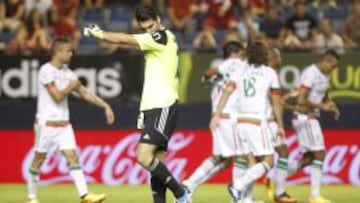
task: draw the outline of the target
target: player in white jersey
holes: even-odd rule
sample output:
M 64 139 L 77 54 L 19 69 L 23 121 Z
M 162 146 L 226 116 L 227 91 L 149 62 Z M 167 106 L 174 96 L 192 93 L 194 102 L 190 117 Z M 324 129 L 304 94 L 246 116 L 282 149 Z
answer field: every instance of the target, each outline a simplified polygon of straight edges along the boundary
M 258 163 L 250 167 L 240 179 L 236 179 L 234 183 L 228 188 L 234 203 L 242 202 L 244 197 L 245 189 L 268 171 L 269 171 L 273 164 L 273 159 L 274 149 L 271 141 L 272 137 L 268 125 L 266 114 L 266 101 L 270 93 L 274 108 L 276 120 L 278 124 L 278 132 L 280 136 L 284 135 L 282 112 L 282 107 L 280 99 L 279 82 L 276 72 L 271 68 L 266 66 L 268 59 L 268 48 L 263 42 L 255 41 L 249 45 L 247 53 L 249 66 L 240 74 L 235 73 L 228 84 L 220 101 L 217 109 L 211 121 L 210 128 L 215 129 L 219 124 L 221 112 L 225 105 L 229 97 L 233 92 L 239 94 L 239 105 L 240 111 L 238 115 L 238 131 L 244 138 L 251 154 L 256 157 Z
M 294 113 L 293 126 L 296 131 L 300 145 L 304 153 L 302 158 L 297 165 L 299 169 L 307 165 L 312 165 L 311 174 L 311 194 L 309 199 L 309 203 L 326 203 L 331 202 L 320 195 L 320 190 L 322 178 L 322 168 L 325 155 L 325 146 L 323 134 L 318 120 L 320 116 L 320 110 L 326 111 L 332 113 L 336 119 L 340 116 L 340 112 L 336 104 L 331 99 L 328 94 L 329 83 L 330 79 L 330 74 L 338 65 L 340 58 L 336 52 L 332 50 L 328 50 L 323 54 L 318 62 L 307 67 L 303 72 L 300 80 L 298 102 L 297 109 Z
M 275 167 L 274 168 L 274 176 L 270 178 L 270 177 L 266 179 L 266 183 L 267 193 L 268 199 L 272 201 L 284 203 L 294 203 L 298 201 L 289 195 L 288 195 L 285 189 L 286 178 L 288 177 L 288 161 L 289 151 L 286 142 L 286 137 L 277 136 L 276 132 L 278 127 L 274 117 L 274 114 L 270 99 L 268 97 L 267 106 L 268 106 L 267 113 L 268 124 L 270 129 L 270 131 L 273 137 L 273 143 L 275 151 L 278 153 L 278 159 Z M 279 49 L 275 48 L 271 48 L 269 52 L 269 65 L 276 70 L 276 69 L 280 68 L 282 60 L 281 54 Z
M 41 66 L 38 77 L 38 93 L 36 119 L 34 126 L 35 134 L 35 155 L 29 170 L 30 175 L 27 181 L 28 189 L 28 198 L 27 203 L 38 203 L 37 196 L 37 186 L 39 182 L 40 168 L 45 159 L 48 152 L 60 150 L 64 155 L 69 163 L 70 167 L 70 175 L 73 180 L 78 192 L 78 194 L 82 203 L 95 203 L 102 202 L 105 198 L 105 194 L 97 194 L 89 193 L 87 187 L 85 178 L 78 161 L 78 156 L 76 150 L 76 143 L 73 129 L 70 123 L 70 119 L 68 103 L 68 95 L 74 92 L 78 94 L 82 99 L 99 107 L 104 109 L 108 125 L 114 123 L 114 115 L 110 106 L 100 98 L 92 93 L 81 84 L 74 72 L 69 69 L 66 64 L 70 61 L 72 54 L 71 45 L 67 39 L 60 38 L 54 40 L 52 47 L 52 54 L 51 61 Z
M 226 168 L 230 165 L 232 157 L 244 154 L 240 145 L 240 138 L 237 133 L 236 128 L 236 116 L 238 111 L 237 104 L 238 100 L 236 95 L 234 94 L 230 96 L 229 100 L 220 115 L 219 125 L 214 129 L 212 129 L 213 147 L 212 155 L 204 160 L 201 164 L 188 179 L 184 180 L 183 184 L 190 192 L 192 194 L 198 186 L 212 177 L 220 171 Z M 212 112 L 216 112 L 216 108 L 223 91 L 231 76 L 236 71 L 242 71 L 247 63 L 243 61 L 244 51 L 243 45 L 239 42 L 232 41 L 225 44 L 223 48 L 223 56 L 224 60 L 217 68 L 209 68 L 206 72 L 203 78 L 203 82 L 210 83 L 211 89 Z

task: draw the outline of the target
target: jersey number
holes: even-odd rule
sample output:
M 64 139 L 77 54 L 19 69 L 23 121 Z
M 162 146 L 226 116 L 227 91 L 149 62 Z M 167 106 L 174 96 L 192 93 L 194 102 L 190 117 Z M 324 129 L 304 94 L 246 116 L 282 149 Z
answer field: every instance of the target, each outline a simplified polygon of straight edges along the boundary
M 243 82 L 245 97 L 253 97 L 256 93 L 255 85 L 256 79 L 253 77 L 249 77 L 251 78 L 244 79 Z
M 161 34 L 157 32 L 153 33 L 152 34 L 152 35 L 155 41 L 159 41 L 161 38 Z

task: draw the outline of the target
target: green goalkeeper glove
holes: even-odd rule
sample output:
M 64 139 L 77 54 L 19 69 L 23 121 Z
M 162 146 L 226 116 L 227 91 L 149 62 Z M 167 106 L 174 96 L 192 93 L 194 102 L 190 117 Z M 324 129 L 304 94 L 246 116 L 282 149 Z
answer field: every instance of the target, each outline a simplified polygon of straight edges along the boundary
M 90 25 L 86 25 L 83 29 L 83 35 L 86 37 L 95 37 L 99 39 L 104 39 L 104 31 L 96 24 L 88 24 Z

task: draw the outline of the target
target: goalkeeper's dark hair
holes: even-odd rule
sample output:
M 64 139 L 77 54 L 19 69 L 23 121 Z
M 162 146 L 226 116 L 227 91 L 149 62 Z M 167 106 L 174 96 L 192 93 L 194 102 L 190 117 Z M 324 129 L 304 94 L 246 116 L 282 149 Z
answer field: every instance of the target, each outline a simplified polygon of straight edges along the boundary
M 159 11 L 156 7 L 150 6 L 141 6 L 136 9 L 135 14 L 136 20 L 139 22 L 143 22 L 151 19 L 153 20 L 157 20 L 157 17 L 161 16 Z
M 268 57 L 269 51 L 267 46 L 261 41 L 255 41 L 251 43 L 250 43 L 248 47 L 247 48 L 247 55 L 249 64 L 252 64 L 257 66 L 264 65 L 268 64 Z
M 244 47 L 241 42 L 235 41 L 231 41 L 229 42 L 228 42 L 224 45 L 222 50 L 223 52 L 223 58 L 225 59 L 229 57 L 233 53 L 237 53 L 245 48 Z
M 51 46 L 51 56 L 53 56 L 54 55 L 56 51 L 58 51 L 61 46 L 65 44 L 69 44 L 71 43 L 69 38 L 63 37 L 58 37 L 54 39 L 53 40 Z

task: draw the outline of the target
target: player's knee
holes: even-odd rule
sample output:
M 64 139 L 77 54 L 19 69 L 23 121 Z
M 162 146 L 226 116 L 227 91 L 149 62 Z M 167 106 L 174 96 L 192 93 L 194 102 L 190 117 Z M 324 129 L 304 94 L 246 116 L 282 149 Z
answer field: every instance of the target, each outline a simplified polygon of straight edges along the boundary
M 306 152 L 305 154 L 304 152 L 303 158 L 305 159 L 309 159 L 311 161 L 313 158 L 314 160 L 314 152 Z
M 325 158 L 325 151 L 318 151 L 314 153 L 314 159 L 317 160 L 323 161 Z
M 70 166 L 77 166 L 79 165 L 78 158 L 77 154 L 75 153 L 70 153 L 66 154 L 67 161 L 68 161 Z
M 286 145 L 283 145 L 279 147 L 278 151 L 279 157 L 284 158 L 288 158 L 289 155 L 289 151 Z
M 68 160 L 70 167 L 79 166 L 79 162 L 77 158 L 73 158 L 75 159 Z
M 263 161 L 267 163 L 270 168 L 272 168 L 274 164 L 274 160 L 273 155 L 267 155 L 269 156 L 265 156 L 263 160 Z
M 43 154 L 36 153 L 33 160 L 31 167 L 31 168 L 35 169 L 39 169 L 42 164 L 45 160 L 46 156 L 47 155 Z
M 137 150 L 136 158 L 138 163 L 143 166 L 146 167 L 150 166 L 151 163 L 154 158 L 153 156 L 148 154 L 142 153 L 138 151 Z
M 231 165 L 232 161 L 232 159 L 231 158 L 227 158 L 223 160 L 224 166 L 223 168 L 225 169 L 229 167 Z
M 165 162 L 165 156 L 166 158 L 165 153 L 165 151 L 156 151 L 154 155 L 154 157 L 161 161 L 161 162 Z
M 78 162 L 78 156 L 74 154 L 75 155 L 72 155 L 69 159 L 69 161 L 75 164 L 79 163 Z
M 35 160 L 32 162 L 31 168 L 35 169 L 39 169 L 41 166 L 44 160 L 37 159 L 33 159 Z
M 256 164 L 257 160 L 255 156 L 254 158 L 254 156 L 249 154 L 249 155 L 244 156 L 243 159 L 246 160 L 247 160 L 248 166 L 252 166 Z

